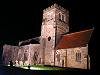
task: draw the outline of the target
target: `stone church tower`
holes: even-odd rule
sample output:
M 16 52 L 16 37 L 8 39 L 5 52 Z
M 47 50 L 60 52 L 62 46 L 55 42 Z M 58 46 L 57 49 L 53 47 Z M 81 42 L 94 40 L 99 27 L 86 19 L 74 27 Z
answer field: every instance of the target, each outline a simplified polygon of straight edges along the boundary
M 42 52 L 41 50 L 42 58 L 42 63 L 48 65 L 55 65 L 55 59 L 54 55 L 55 51 L 55 47 L 59 40 L 61 36 L 62 35 L 68 32 L 69 32 L 69 22 L 68 24 L 69 20 L 69 12 L 65 9 L 63 7 L 59 6 L 56 4 L 52 5 L 51 7 L 44 9 L 43 14 L 43 18 L 41 30 L 41 43 L 40 41 Z

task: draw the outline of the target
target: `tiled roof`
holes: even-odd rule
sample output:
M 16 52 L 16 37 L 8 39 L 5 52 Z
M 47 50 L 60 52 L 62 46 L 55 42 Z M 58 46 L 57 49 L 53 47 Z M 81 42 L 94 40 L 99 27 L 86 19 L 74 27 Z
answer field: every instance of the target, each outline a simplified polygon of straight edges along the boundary
M 86 44 L 88 44 L 90 38 L 93 31 L 93 29 L 88 29 L 90 30 L 85 30 L 81 31 L 68 34 L 62 36 L 62 37 L 56 47 L 56 49 L 60 49 L 73 48 L 77 47 L 86 46 Z

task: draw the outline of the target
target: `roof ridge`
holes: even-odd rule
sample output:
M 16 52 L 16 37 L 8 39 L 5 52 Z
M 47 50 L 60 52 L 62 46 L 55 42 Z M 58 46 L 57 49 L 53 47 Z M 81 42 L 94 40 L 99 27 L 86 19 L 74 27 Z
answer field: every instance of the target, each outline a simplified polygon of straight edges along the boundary
M 87 30 L 83 30 L 75 32 L 69 33 L 62 36 L 64 36 L 74 34 L 84 32 L 92 30 L 95 30 L 93 29 L 89 29 Z

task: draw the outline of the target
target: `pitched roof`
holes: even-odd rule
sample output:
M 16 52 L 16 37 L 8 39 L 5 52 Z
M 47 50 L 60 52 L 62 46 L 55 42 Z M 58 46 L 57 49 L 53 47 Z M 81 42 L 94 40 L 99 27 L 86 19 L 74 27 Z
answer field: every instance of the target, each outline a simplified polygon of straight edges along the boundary
M 62 49 L 73 48 L 77 47 L 86 46 L 86 44 L 88 44 L 90 38 L 93 31 L 93 29 L 88 29 L 90 30 L 85 30 L 81 31 L 68 34 L 62 36 L 61 40 L 59 42 L 56 47 L 56 49 Z

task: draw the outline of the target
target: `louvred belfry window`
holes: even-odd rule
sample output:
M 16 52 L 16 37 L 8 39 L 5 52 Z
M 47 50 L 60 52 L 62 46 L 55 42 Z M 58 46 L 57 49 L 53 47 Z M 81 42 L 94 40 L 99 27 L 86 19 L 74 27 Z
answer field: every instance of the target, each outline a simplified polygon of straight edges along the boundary
M 59 20 L 63 22 L 65 21 L 65 16 L 63 14 L 59 13 Z

